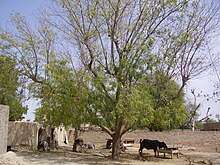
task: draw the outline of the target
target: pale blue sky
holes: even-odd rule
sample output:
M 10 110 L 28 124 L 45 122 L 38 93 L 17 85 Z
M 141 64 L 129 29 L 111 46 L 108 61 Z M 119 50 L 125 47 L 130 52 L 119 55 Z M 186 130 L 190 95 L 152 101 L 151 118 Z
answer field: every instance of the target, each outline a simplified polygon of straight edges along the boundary
M 23 15 L 24 15 L 30 19 L 31 19 L 32 14 L 39 8 L 44 7 L 47 1 L 48 0 L 0 0 L 0 23 L 3 27 L 10 19 L 10 17 L 11 13 L 16 12 L 14 11 L 19 12 Z
M 10 19 L 11 14 L 14 12 L 19 12 L 23 15 L 30 21 L 34 21 L 34 17 L 33 16 L 36 11 L 41 8 L 45 6 L 49 0 L 0 0 L 0 24 L 3 28 L 6 27 Z M 195 88 L 197 92 L 198 91 L 204 91 L 204 93 L 212 93 L 214 88 L 213 89 L 213 85 L 211 82 L 213 78 L 214 77 L 208 77 L 207 73 L 206 72 L 204 77 L 200 76 L 200 78 L 195 80 L 191 81 L 190 82 L 186 89 L 188 94 L 192 88 Z M 210 112 L 213 113 L 213 118 L 215 118 L 215 114 L 220 113 L 220 102 L 216 103 L 213 102 L 215 101 L 204 101 L 204 97 L 201 101 L 203 105 L 203 106 L 200 111 L 201 117 L 205 117 L 204 116 L 208 107 L 211 107 Z M 27 114 L 28 115 L 25 115 L 26 119 L 31 119 L 32 122 L 34 118 L 34 116 L 33 112 L 36 106 L 37 106 L 36 101 L 30 100 L 28 103 L 30 109 Z M 200 102 L 200 100 L 197 101 Z

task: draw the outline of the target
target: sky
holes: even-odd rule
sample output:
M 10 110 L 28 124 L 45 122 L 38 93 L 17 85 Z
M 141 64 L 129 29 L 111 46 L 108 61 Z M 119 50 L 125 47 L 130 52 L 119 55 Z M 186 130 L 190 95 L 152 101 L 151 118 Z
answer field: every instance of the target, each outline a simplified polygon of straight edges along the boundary
M 35 12 L 39 9 L 45 6 L 48 0 L 0 0 L 0 24 L 4 29 L 9 23 L 9 21 L 13 12 L 19 12 L 23 15 L 30 21 L 34 21 L 33 18 Z M 186 88 L 186 93 L 188 97 L 191 97 L 190 90 L 193 89 L 198 92 L 203 91 L 203 94 L 212 94 L 214 89 L 213 84 L 213 82 L 215 78 L 212 76 L 207 72 L 203 74 L 203 75 L 196 79 L 190 81 Z M 207 101 L 205 97 L 200 97 L 202 98 L 198 98 L 198 103 L 202 103 L 202 106 L 199 113 L 201 114 L 200 118 L 204 117 L 207 109 L 210 107 L 210 113 L 212 113 L 212 119 L 213 117 L 214 119 L 216 114 L 220 114 L 220 102 L 215 103 L 215 101 Z M 32 99 L 26 103 L 29 107 L 28 113 L 24 117 L 32 121 L 34 120 L 34 113 L 33 113 L 35 109 L 38 105 L 37 101 L 36 101 Z M 216 47 L 216 52 L 219 51 L 220 53 L 220 48 Z
M 10 19 L 11 13 L 15 12 L 16 11 L 20 12 L 23 16 L 24 15 L 30 19 L 31 18 L 30 16 L 39 8 L 43 7 L 45 5 L 46 1 L 47 0 L 0 0 L 0 23 L 3 25 L 9 21 Z

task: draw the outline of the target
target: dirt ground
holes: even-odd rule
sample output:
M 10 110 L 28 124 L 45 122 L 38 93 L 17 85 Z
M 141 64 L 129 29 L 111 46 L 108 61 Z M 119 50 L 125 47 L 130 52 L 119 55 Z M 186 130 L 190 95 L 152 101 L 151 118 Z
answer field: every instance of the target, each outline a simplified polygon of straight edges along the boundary
M 84 139 L 84 142 L 89 142 L 93 143 L 97 147 L 94 150 L 84 149 L 83 153 L 74 153 L 70 150 L 72 149 L 71 145 L 61 146 L 59 150 L 53 150 L 48 152 L 32 151 L 25 150 L 20 148 L 15 151 L 16 157 L 22 160 L 21 165 L 25 164 L 42 165 L 62 165 L 60 164 L 69 165 L 73 165 L 80 164 L 78 165 L 91 164 L 99 164 L 120 165 L 118 164 L 127 165 L 139 164 L 158 165 L 201 165 L 205 164 L 210 165 L 220 165 L 220 131 L 198 131 L 194 132 L 188 131 L 170 131 L 160 132 L 138 131 L 130 132 L 124 135 L 122 139 L 129 138 L 136 140 L 132 147 L 127 147 L 127 150 L 120 155 L 120 160 L 114 161 L 110 158 L 111 154 L 109 149 L 105 149 L 106 139 L 110 137 L 105 133 L 99 130 L 87 130 L 89 131 L 82 132 L 80 136 Z M 161 153 L 160 157 L 154 157 L 154 153 L 153 150 L 143 150 L 144 153 L 142 158 L 138 154 L 139 144 L 139 140 L 144 138 L 151 139 L 158 139 L 159 141 L 163 141 L 170 147 L 178 147 L 180 151 L 180 157 L 173 156 L 173 160 L 170 157 L 167 153 L 165 159 Z M 0 158 L 0 165 L 4 165 L 3 159 Z

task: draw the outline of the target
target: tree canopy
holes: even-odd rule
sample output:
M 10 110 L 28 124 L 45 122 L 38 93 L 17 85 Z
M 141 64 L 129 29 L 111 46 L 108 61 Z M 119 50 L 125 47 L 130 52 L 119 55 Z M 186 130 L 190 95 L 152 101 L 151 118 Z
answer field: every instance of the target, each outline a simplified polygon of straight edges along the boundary
M 19 75 L 19 71 L 17 68 L 17 64 L 15 60 L 6 56 L 1 55 L 0 58 L 0 104 L 6 105 L 10 106 L 9 120 L 12 121 L 18 120 L 22 119 L 22 115 L 26 113 L 27 112 L 27 108 L 26 107 L 22 105 L 23 95 L 24 90 L 23 92 L 21 81 Z
M 41 85 L 37 92 L 38 96 L 37 97 L 42 99 L 40 108 L 36 110 L 36 116 L 35 120 L 41 123 L 50 124 L 48 125 L 57 126 L 62 125 L 66 126 L 79 127 L 83 123 L 87 123 L 85 122 L 89 120 L 84 119 L 84 114 L 86 101 L 87 89 L 88 87 L 84 86 L 82 74 L 79 71 L 76 75 L 72 73 L 70 68 L 66 67 L 66 61 L 54 61 L 49 64 L 47 68 L 47 72 L 50 73 L 49 79 L 47 80 L 47 84 Z

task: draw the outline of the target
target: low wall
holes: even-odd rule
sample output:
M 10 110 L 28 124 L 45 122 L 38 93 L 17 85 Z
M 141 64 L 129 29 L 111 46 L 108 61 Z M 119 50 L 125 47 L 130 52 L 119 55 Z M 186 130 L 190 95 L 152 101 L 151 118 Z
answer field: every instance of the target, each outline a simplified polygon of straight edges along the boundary
M 135 139 L 135 143 L 139 148 L 139 143 L 140 139 L 149 139 L 163 141 L 169 146 L 167 147 L 194 147 L 199 148 L 199 147 L 203 148 L 207 147 L 216 148 L 220 149 L 220 131 L 197 131 L 193 132 L 189 130 L 183 130 L 185 131 L 177 130 L 169 131 L 157 132 L 153 132 L 145 130 L 135 130 L 137 131 L 127 132 L 122 138 L 123 142 L 125 138 Z M 85 142 L 89 142 L 93 143 L 97 146 L 104 146 L 109 138 L 112 138 L 106 133 L 107 132 L 90 130 L 88 131 L 81 132 L 80 138 L 81 137 L 84 141 Z
M 203 129 L 205 131 L 220 131 L 220 122 L 216 122 L 218 123 L 205 123 Z
M 28 149 L 34 150 L 37 149 L 38 143 L 39 140 L 45 140 L 49 143 L 51 143 L 51 140 L 55 140 L 52 134 L 52 129 L 50 126 L 47 126 L 43 128 L 41 124 L 33 122 L 27 122 L 17 121 L 15 122 L 9 122 L 8 129 L 8 142 L 7 144 L 13 147 L 24 147 Z M 57 139 L 59 145 L 63 145 L 65 140 L 67 142 L 65 143 L 68 143 L 68 139 L 64 140 L 66 136 L 66 132 L 64 127 L 55 127 L 57 128 L 53 128 L 53 129 L 56 133 L 56 141 Z M 50 140 L 49 142 L 47 139 L 48 137 Z M 40 138 L 39 135 L 39 133 L 40 134 Z M 42 128 L 44 129 L 39 129 Z
M 13 147 L 18 147 L 18 146 L 22 147 L 26 147 L 32 149 L 37 149 L 38 141 L 38 131 L 40 127 L 41 126 L 37 123 L 27 122 L 9 122 L 8 129 L 8 145 L 10 145 Z

